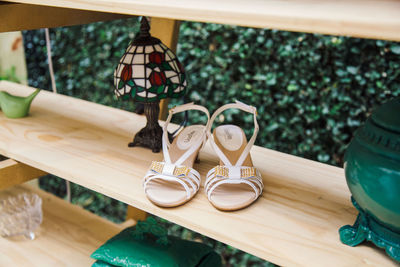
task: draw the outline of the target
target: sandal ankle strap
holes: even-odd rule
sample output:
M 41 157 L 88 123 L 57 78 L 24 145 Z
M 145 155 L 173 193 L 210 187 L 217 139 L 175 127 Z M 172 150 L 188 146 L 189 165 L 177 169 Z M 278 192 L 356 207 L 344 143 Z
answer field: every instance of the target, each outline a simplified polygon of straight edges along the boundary
M 207 123 L 204 132 L 203 138 L 199 140 L 199 142 L 191 146 L 174 164 L 180 165 L 193 153 L 197 150 L 199 146 L 204 145 L 206 140 L 207 136 L 206 132 L 208 123 L 210 119 L 209 111 L 204 107 L 199 105 L 195 105 L 192 101 L 191 103 L 184 104 L 170 109 L 167 119 L 164 124 L 162 128 L 163 130 L 162 143 L 164 159 L 166 163 L 172 163 L 170 157 L 168 150 L 171 145 L 169 141 L 167 127 L 171 120 L 173 115 L 174 114 L 189 110 L 198 110 L 204 112 L 207 116 Z
M 236 100 L 234 103 L 227 104 L 217 109 L 213 114 L 208 124 L 207 129 L 207 135 L 214 150 L 219 157 L 226 166 L 240 166 L 242 165 L 255 141 L 258 134 L 259 128 L 257 120 L 257 111 L 256 107 L 252 106 L 246 104 Z M 254 122 L 254 130 L 253 134 L 238 160 L 234 165 L 232 164 L 226 156 L 216 144 L 213 137 L 211 133 L 211 129 L 214 121 L 219 114 L 226 110 L 231 108 L 235 108 L 253 114 Z

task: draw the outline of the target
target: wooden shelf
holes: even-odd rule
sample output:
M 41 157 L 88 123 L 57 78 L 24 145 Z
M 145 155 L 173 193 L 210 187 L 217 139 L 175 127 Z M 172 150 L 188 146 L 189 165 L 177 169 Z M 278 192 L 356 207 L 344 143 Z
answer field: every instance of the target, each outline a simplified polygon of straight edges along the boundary
M 0 1 L 0 17 L 2 18 L 0 21 L 0 32 L 27 30 L 43 28 L 48 28 L 74 25 L 79 24 L 85 24 L 94 22 L 128 18 L 129 16 L 118 14 L 81 10 L 77 10 L 66 8 L 62 8 L 34 5 L 4 2 Z
M 350 194 L 347 187 L 342 169 L 259 147 L 254 147 L 251 153 L 256 167 L 260 168 L 265 184 L 265 193 L 253 206 L 243 210 L 234 212 L 220 212 L 210 205 L 202 188 L 195 198 L 181 207 L 168 209 L 156 207 L 147 200 L 142 189 L 142 179 L 152 160 L 162 160 L 162 153 L 154 154 L 149 150 L 142 148 L 128 148 L 127 144 L 133 136 L 145 123 L 145 118 L 128 112 L 65 96 L 42 91 L 33 102 L 30 117 L 19 119 L 7 119 L 0 113 L 0 153 L 31 166 L 56 175 L 136 207 L 280 265 L 289 266 L 353 266 L 369 264 L 377 266 L 395 266 L 394 262 L 381 250 L 369 245 L 362 245 L 352 248 L 342 244 L 339 240 L 338 230 L 341 226 L 354 223 L 357 214 L 350 202 Z M 208 144 L 200 155 L 200 164 L 194 165 L 204 178 L 206 172 L 217 163 L 217 159 Z M 27 95 L 35 89 L 3 81 L 0 84 L 0 90 L 6 90 L 12 94 Z
M 0 266 L 89 266 L 95 261 L 90 258 L 91 253 L 107 240 L 122 230 L 127 224 L 121 225 L 117 225 L 80 208 L 41 190 L 26 185 L 12 188 L 12 190 L 27 190 L 35 192 L 42 198 L 43 204 L 43 222 L 40 227 L 35 233 L 37 238 L 34 241 L 28 240 L 23 237 L 5 238 L 0 238 Z
M 20 184 L 45 175 L 48 174 L 40 170 L 27 165 L 16 161 L 12 159 L 6 159 L 1 161 L 0 162 L 0 190 L 5 189 L 12 186 Z
M 71 0 L 8 0 L 14 2 L 86 10 L 134 15 L 142 15 L 184 20 L 229 24 L 253 27 L 268 28 L 285 30 L 329 34 L 336 35 L 346 35 L 356 37 L 393 40 L 400 41 L 400 1 L 396 0 L 288 0 L 205 0 L 201 1 L 195 0 L 144 0 L 83 0 L 79 1 Z

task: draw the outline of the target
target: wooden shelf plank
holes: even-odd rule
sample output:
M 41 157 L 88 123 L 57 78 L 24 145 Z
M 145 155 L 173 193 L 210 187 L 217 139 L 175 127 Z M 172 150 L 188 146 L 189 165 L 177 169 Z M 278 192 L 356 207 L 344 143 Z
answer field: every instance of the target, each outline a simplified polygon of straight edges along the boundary
M 36 5 L 13 3 L 0 2 L 0 32 L 27 30 L 43 28 L 49 28 L 81 24 L 85 24 L 93 22 L 119 19 L 131 17 L 126 15 L 92 11 L 53 7 Z
M 29 181 L 31 180 L 48 174 L 38 169 L 34 168 L 22 163 L 16 161 L 12 159 L 7 159 L 0 162 L 0 190 Z
M 89 188 L 213 238 L 280 265 L 289 266 L 353 266 L 369 264 L 379 266 L 395 266 L 394 262 L 381 250 L 369 245 L 362 245 L 352 248 L 342 244 L 339 240 L 338 229 L 345 224 L 352 224 L 356 217 L 356 210 L 351 206 L 349 193 L 342 169 L 259 147 L 254 147 L 251 153 L 255 165 L 262 173 L 265 185 L 265 191 L 260 199 L 249 208 L 234 212 L 222 212 L 215 209 L 208 201 L 202 187 L 196 197 L 188 203 L 178 208 L 159 208 L 148 201 L 142 189 L 142 179 L 152 160 L 162 160 L 162 153 L 154 154 L 149 150 L 142 148 L 128 148 L 127 144 L 138 130 L 145 125 L 145 119 L 132 113 L 49 92 L 41 92 L 33 103 L 30 117 L 19 119 L 7 119 L 0 113 L 0 153 L 22 162 Z M 201 173 L 203 180 L 207 171 L 218 162 L 209 144 L 201 151 L 200 163 L 194 166 Z M 27 95 L 35 89 L 24 86 L 2 81 L 0 88 L 14 94 Z
M 33 191 L 41 197 L 43 202 L 43 222 L 40 227 L 35 233 L 37 237 L 33 241 L 25 239 L 24 237 L 4 238 L 0 238 L 0 266 L 89 266 L 95 261 L 90 258 L 91 253 L 107 240 L 122 230 L 123 226 L 112 223 L 77 206 L 73 205 L 37 188 L 25 185 L 12 188 L 11 190 L 26 190 Z
M 79 1 L 69 0 L 12 0 L 9 2 L 16 2 L 96 11 L 135 15 L 142 15 L 174 19 L 229 24 L 253 27 L 268 28 L 284 30 L 351 36 L 356 37 L 393 40 L 400 41 L 400 0 L 368 0 L 285 0 L 206 0 L 201 1 L 193 0 L 150 0 L 146 1 L 138 0 L 83 0 Z

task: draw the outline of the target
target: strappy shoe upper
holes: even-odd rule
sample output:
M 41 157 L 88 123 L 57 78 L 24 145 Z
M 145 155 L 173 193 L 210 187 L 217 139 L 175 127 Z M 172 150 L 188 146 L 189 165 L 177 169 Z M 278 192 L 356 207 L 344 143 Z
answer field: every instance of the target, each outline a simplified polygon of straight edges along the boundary
M 208 172 L 205 187 L 205 191 L 210 202 L 218 208 L 218 204 L 213 201 L 212 197 L 216 189 L 220 188 L 223 185 L 246 185 L 254 191 L 254 197 L 251 202 L 255 201 L 261 194 L 263 189 L 263 184 L 260 172 L 252 166 L 243 166 L 243 164 L 249 156 L 249 152 L 255 141 L 258 133 L 259 128 L 256 117 L 257 113 L 256 108 L 237 101 L 236 103 L 228 104 L 221 107 L 213 114 L 208 125 L 207 130 L 208 138 L 215 152 L 218 156 L 223 164 L 213 168 Z M 211 133 L 211 127 L 216 117 L 222 112 L 231 108 L 236 108 L 252 114 L 254 118 L 254 133 L 242 151 L 236 162 L 231 162 L 226 154 L 221 150 L 220 146 L 216 144 L 216 141 Z M 251 204 L 250 200 L 242 205 L 238 204 L 237 209 L 238 209 Z M 228 206 L 225 208 L 220 209 L 227 209 L 231 210 L 237 208 Z M 222 192 L 225 194 L 229 194 L 229 192 Z
M 161 206 L 176 206 L 184 203 L 193 197 L 199 190 L 201 181 L 200 174 L 190 166 L 185 165 L 186 161 L 196 156 L 200 148 L 206 142 L 207 136 L 206 134 L 207 126 L 189 126 L 188 129 L 194 129 L 187 136 L 190 141 L 186 147 L 183 143 L 179 151 L 183 152 L 177 159 L 173 160 L 170 153 L 171 147 L 171 143 L 169 142 L 167 128 L 173 115 L 188 110 L 198 110 L 204 112 L 207 116 L 207 120 L 209 120 L 209 113 L 207 109 L 201 106 L 190 103 L 184 105 L 178 106 L 169 110 L 169 115 L 163 127 L 163 135 L 162 139 L 164 162 L 159 162 L 153 161 L 149 170 L 144 177 L 143 184 L 146 194 L 152 201 Z M 164 182 L 164 189 L 162 186 L 157 189 L 161 192 L 157 195 L 149 193 L 151 183 L 157 183 Z M 179 191 L 185 192 L 185 198 L 179 198 Z M 172 183 L 181 187 L 170 188 L 170 194 L 168 191 Z M 174 193 L 178 198 L 174 200 Z M 170 199 L 163 199 L 163 196 Z M 187 140 L 183 139 L 182 143 Z M 187 129 L 185 128 L 181 133 Z

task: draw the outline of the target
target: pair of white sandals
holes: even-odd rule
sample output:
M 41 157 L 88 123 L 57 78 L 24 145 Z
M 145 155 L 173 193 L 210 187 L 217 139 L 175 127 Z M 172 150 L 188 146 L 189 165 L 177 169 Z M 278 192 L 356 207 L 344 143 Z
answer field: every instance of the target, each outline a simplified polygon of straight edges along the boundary
M 143 181 L 145 193 L 149 200 L 160 207 L 174 207 L 184 204 L 194 197 L 200 188 L 201 180 L 200 174 L 192 167 L 200 151 L 205 144 L 208 138 L 215 152 L 219 156 L 220 164 L 209 171 L 204 185 L 207 196 L 212 205 L 218 209 L 228 211 L 241 209 L 250 205 L 262 194 L 263 184 L 260 172 L 254 167 L 249 153 L 257 136 L 259 128 L 256 118 L 257 114 L 256 108 L 237 101 L 235 103 L 227 104 L 217 109 L 210 119 L 208 110 L 202 106 L 191 103 L 178 106 L 169 110 L 169 115 L 163 127 L 163 146 L 164 162 L 153 161 Z M 211 135 L 211 129 L 215 118 L 222 112 L 232 107 L 253 114 L 254 120 L 254 133 L 248 142 L 243 130 L 239 127 L 234 125 L 222 125 L 215 128 Z M 187 110 L 198 110 L 203 112 L 207 115 L 208 121 L 206 125 L 191 125 L 181 130 L 172 143 L 169 142 L 167 128 L 173 115 Z

